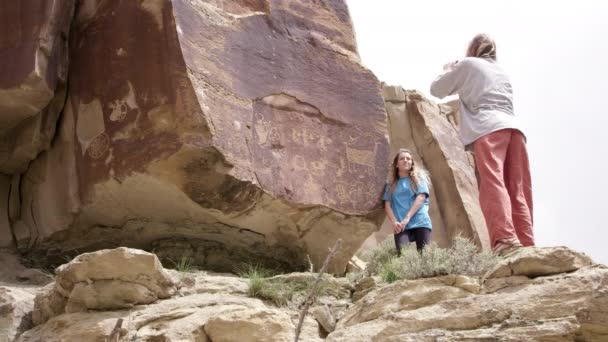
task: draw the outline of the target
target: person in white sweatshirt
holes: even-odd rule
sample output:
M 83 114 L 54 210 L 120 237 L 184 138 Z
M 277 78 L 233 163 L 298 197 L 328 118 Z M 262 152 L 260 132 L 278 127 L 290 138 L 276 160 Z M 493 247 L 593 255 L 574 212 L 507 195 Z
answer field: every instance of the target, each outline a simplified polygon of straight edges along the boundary
M 493 250 L 503 255 L 521 246 L 534 246 L 533 225 L 533 209 L 531 179 L 526 143 L 526 139 L 514 114 L 512 88 L 509 78 L 497 63 L 495 42 L 486 34 L 479 34 L 473 38 L 467 49 L 466 56 L 463 60 L 446 64 L 443 73 L 436 78 L 431 85 L 431 94 L 441 99 L 449 95 L 458 95 L 460 100 L 460 136 L 466 148 L 474 150 L 476 167 L 480 178 L 479 191 L 480 205 L 485 218 Z

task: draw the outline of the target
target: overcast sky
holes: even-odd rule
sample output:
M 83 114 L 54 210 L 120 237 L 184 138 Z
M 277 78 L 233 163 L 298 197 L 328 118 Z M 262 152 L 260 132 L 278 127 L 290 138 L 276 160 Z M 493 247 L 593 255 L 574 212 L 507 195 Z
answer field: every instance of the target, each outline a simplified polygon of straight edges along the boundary
M 476 33 L 486 32 L 496 39 L 498 60 L 510 75 L 514 90 L 516 115 L 522 118 L 527 136 L 533 183 L 535 233 L 538 246 L 564 245 L 590 255 L 594 260 L 608 265 L 608 227 L 604 214 L 608 214 L 607 196 L 608 190 L 608 129 L 608 93 L 608 2 L 590 0 L 564 1 L 499 1 L 463 0 L 459 1 L 347 0 L 356 33 L 359 52 L 363 62 L 381 81 L 409 89 L 418 89 L 429 96 L 429 86 L 445 62 L 462 58 L 468 42 Z

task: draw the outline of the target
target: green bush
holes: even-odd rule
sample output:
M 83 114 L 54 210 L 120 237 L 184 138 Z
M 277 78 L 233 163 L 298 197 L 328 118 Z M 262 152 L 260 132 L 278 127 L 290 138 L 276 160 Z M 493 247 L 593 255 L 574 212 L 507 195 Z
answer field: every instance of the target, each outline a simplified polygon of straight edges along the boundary
M 391 283 L 399 279 L 398 274 L 397 276 L 396 270 L 400 267 L 399 262 L 397 257 L 389 259 L 381 268 L 378 274 L 385 282 Z
M 479 253 L 477 247 L 469 240 L 460 236 L 456 237 L 449 248 L 440 248 L 434 242 L 426 246 L 421 253 L 417 251 L 414 244 L 402 249 L 401 257 L 396 257 L 395 247 L 386 241 L 392 241 L 392 235 L 371 251 L 367 270 L 370 274 L 379 276 L 388 283 L 401 279 L 414 279 L 454 274 L 473 276 L 480 276 L 498 262 L 499 257 L 491 253 L 485 252 Z

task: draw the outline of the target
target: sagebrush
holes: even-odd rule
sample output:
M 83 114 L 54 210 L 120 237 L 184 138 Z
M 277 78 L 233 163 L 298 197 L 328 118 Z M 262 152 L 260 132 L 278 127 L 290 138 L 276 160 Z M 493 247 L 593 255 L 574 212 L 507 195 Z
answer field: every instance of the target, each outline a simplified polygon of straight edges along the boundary
M 389 236 L 386 240 L 368 253 L 368 266 L 366 270 L 369 274 L 381 276 L 384 281 L 391 282 L 401 279 L 414 279 L 454 274 L 473 276 L 480 276 L 496 264 L 501 259 L 493 253 L 485 252 L 479 252 L 477 246 L 468 239 L 460 236 L 455 237 L 450 248 L 440 248 L 434 243 L 429 244 L 419 253 L 414 244 L 402 249 L 401 257 L 397 257 L 392 236 Z
M 394 239 L 392 235 L 389 235 L 385 240 L 375 247 L 361 255 L 361 259 L 367 263 L 366 272 L 373 275 L 378 275 L 383 266 L 387 263 L 392 259 L 398 257 L 395 248 Z

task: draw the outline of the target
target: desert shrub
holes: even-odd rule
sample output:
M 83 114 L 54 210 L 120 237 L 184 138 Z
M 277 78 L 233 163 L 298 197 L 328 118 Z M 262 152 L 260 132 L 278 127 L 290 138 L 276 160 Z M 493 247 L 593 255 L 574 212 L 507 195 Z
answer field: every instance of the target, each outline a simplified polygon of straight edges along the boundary
M 393 235 L 389 235 L 385 240 L 375 247 L 366 252 L 361 255 L 361 259 L 367 263 L 366 270 L 367 273 L 373 275 L 379 275 L 384 265 L 391 261 L 391 260 L 397 256 L 395 248 Z
M 248 296 L 269 301 L 278 306 L 287 306 L 297 301 L 296 306 L 311 291 L 315 276 L 311 272 L 311 277 L 284 278 L 280 276 L 273 277 L 273 272 L 260 266 L 247 264 L 236 270 L 237 274 L 241 277 L 248 279 Z M 317 288 L 313 297 L 315 298 L 323 295 L 327 295 L 331 294 L 331 289 L 326 280 L 322 280 Z
M 170 258 L 167 259 L 173 264 L 173 269 L 174 269 L 182 273 L 190 273 L 196 271 L 196 269 L 193 265 L 193 258 L 188 255 L 184 254 L 176 261 Z
M 478 252 L 478 248 L 470 240 L 457 235 L 449 248 L 440 248 L 434 243 L 427 245 L 421 252 L 417 251 L 414 244 L 402 249 L 402 254 L 399 258 L 395 255 L 391 256 L 387 248 L 395 250 L 393 246 L 388 247 L 386 241 L 375 248 L 371 252 L 367 271 L 371 274 L 380 276 L 385 281 L 389 283 L 400 279 L 415 279 L 454 274 L 473 276 L 480 276 L 498 262 L 499 257 L 490 252 Z

